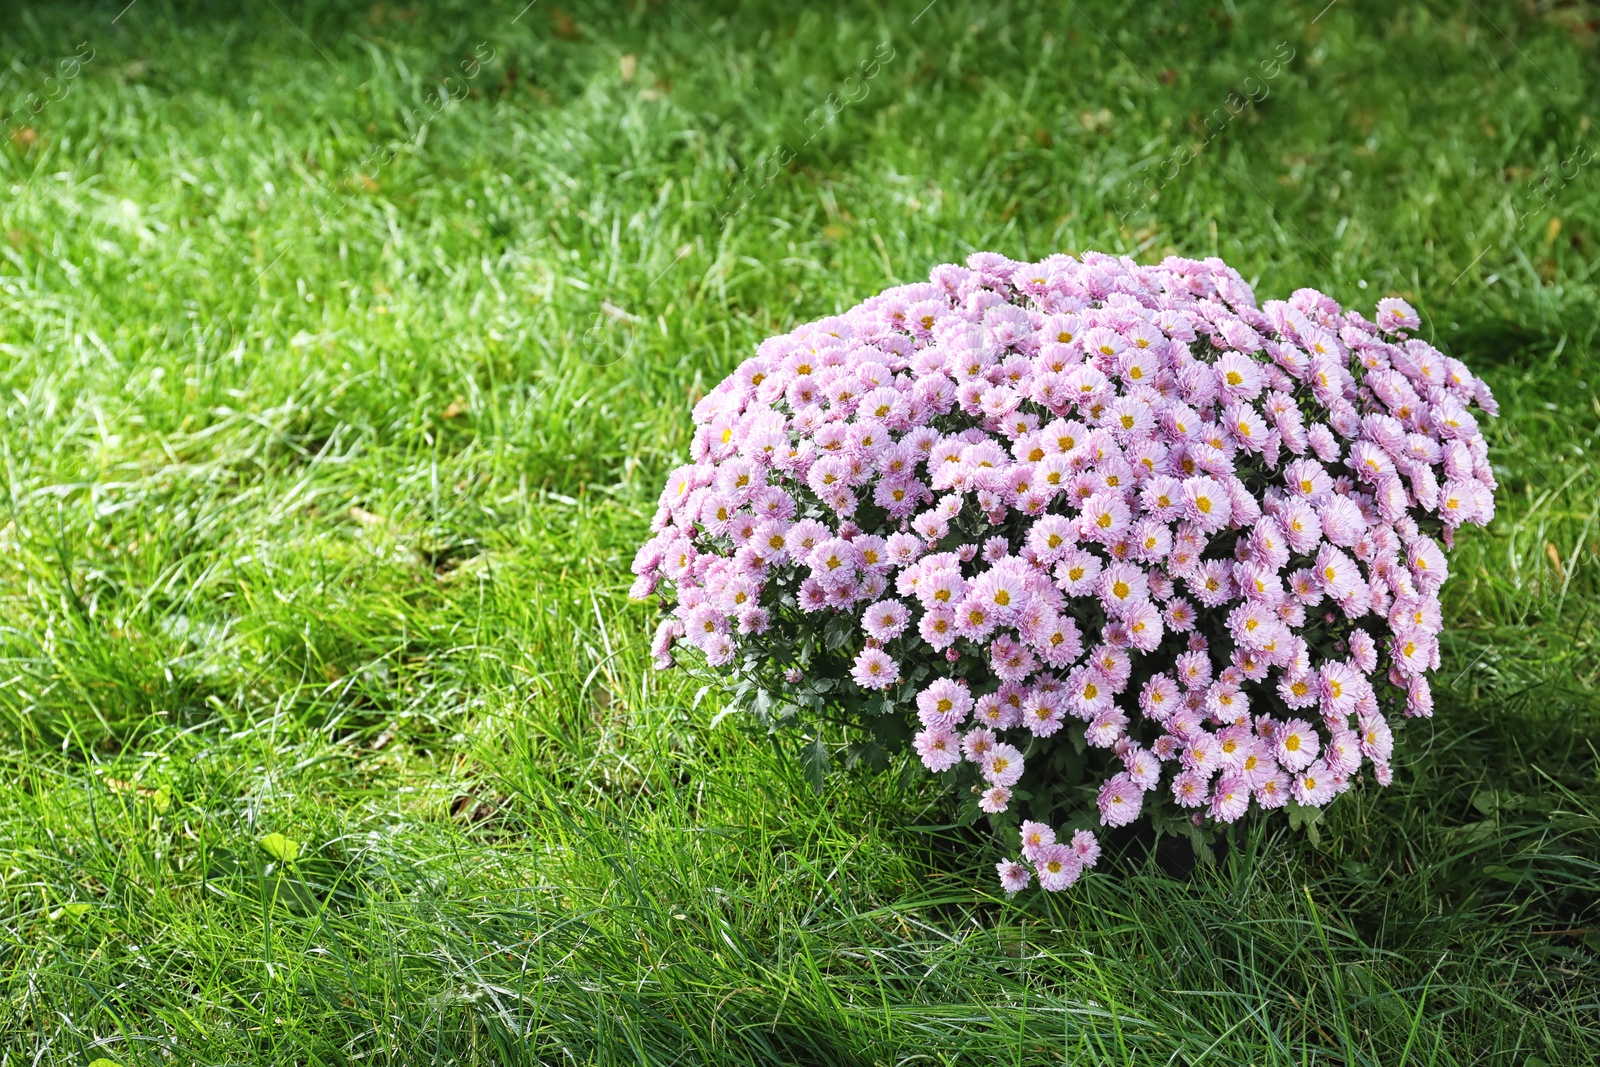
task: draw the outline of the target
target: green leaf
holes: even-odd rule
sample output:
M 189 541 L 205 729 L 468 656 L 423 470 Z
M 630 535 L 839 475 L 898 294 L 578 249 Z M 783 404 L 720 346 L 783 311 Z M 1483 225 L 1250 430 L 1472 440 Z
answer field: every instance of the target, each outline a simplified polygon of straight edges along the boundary
M 88 1067 L 122 1067 L 117 1062 L 107 1058 L 102 1057 L 91 1061 Z
M 763 724 L 770 724 L 773 718 L 772 711 L 772 696 L 764 690 L 758 690 L 755 694 L 751 706 L 751 710 L 759 722 Z
M 1471 805 L 1487 818 L 1496 820 L 1501 814 L 1521 811 L 1529 806 L 1529 797 L 1501 789 L 1485 789 L 1475 792 L 1470 801 Z
M 320 901 L 315 887 L 303 879 L 287 873 L 282 873 L 264 883 L 263 890 L 278 903 L 299 914 L 312 914 L 318 909 Z
M 855 627 L 849 618 L 841 615 L 830 618 L 824 625 L 824 635 L 823 646 L 825 651 L 830 652 L 836 651 L 852 643 L 855 636 Z
M 825 778 L 831 761 L 828 749 L 820 737 L 814 739 L 801 749 L 801 762 L 806 777 L 815 792 L 821 794 Z
M 1190 821 L 1186 821 L 1183 826 L 1184 832 L 1198 861 L 1208 865 L 1216 865 L 1215 853 L 1210 839 L 1201 829 Z
M 909 759 L 902 764 L 898 781 L 898 788 L 905 790 L 911 788 L 922 779 L 927 772 L 920 762 L 914 759 Z
M 1442 831 L 1444 837 L 1455 848 L 1466 848 L 1486 842 L 1497 836 L 1499 832 L 1499 822 L 1493 818 L 1459 826 L 1447 827 Z
M 50 914 L 53 921 L 64 919 L 71 921 L 81 918 L 93 909 L 93 904 L 85 902 L 70 902 L 63 905 Z
M 853 769 L 861 765 L 873 772 L 885 770 L 888 764 L 888 753 L 875 738 L 869 741 L 852 743 L 846 748 L 843 762 L 846 769 Z
M 1310 844 L 1314 847 L 1320 846 L 1320 832 L 1317 825 L 1323 814 L 1323 809 L 1302 805 L 1291 799 L 1286 806 L 1290 828 L 1295 831 L 1305 833 Z
M 279 862 L 288 863 L 294 861 L 300 852 L 300 843 L 279 833 L 270 833 L 258 839 L 258 844 L 270 855 Z
M 957 808 L 956 826 L 963 827 L 974 825 L 983 814 L 980 807 L 978 797 L 969 796 L 962 799 Z
M 909 743 L 912 733 L 903 718 L 896 716 L 879 716 L 869 721 L 867 725 L 875 742 L 888 753 L 898 751 Z
M 227 893 L 231 891 L 232 885 L 246 876 L 260 861 L 252 855 L 248 865 L 229 849 L 210 849 L 208 853 L 203 875 L 206 888 L 214 892 Z

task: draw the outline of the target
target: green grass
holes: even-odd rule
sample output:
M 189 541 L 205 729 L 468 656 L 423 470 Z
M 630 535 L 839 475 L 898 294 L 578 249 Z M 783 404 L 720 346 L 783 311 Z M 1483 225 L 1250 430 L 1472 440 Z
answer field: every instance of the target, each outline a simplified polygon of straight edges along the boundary
M 218 1063 L 998 1063 L 1572 1065 L 1600 1059 L 1600 283 L 1600 160 L 1596 9 L 1586 4 L 1191 3 L 797 5 L 474 3 L 117 3 L 7 5 L 0 18 L 0 461 L 0 1065 Z M 627 603 L 628 563 L 665 472 L 686 449 L 687 406 L 764 337 L 985 247 L 1028 258 L 1064 249 L 1224 256 L 1271 297 L 1311 284 L 1354 304 L 1401 292 L 1425 311 L 1427 333 L 1489 378 L 1504 408 L 1489 430 L 1501 487 L 1497 522 L 1466 535 L 1454 559 L 1437 719 L 1406 725 L 1394 786 L 1341 798 L 1314 842 L 1273 820 L 1242 835 L 1220 864 L 1174 880 L 1147 862 L 1107 863 L 1070 895 L 999 899 L 984 850 L 927 830 L 946 816 L 920 778 L 840 776 L 818 797 L 783 752 L 737 729 L 695 679 L 648 670 L 649 607 Z M 1123 191 L 1187 143 L 1285 42 L 1296 54 L 1152 199 Z M 300 843 L 288 866 L 256 843 L 270 833 Z

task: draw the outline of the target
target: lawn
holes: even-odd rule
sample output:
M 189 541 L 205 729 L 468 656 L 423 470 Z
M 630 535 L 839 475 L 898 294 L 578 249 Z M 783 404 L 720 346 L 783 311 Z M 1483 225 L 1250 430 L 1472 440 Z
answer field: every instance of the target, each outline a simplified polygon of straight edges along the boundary
M 738 5 L 697 0 L 187 3 L 7 3 L 0 20 L 0 461 L 0 1064 L 1004 1063 L 1572 1065 L 1600 1061 L 1600 132 L 1600 11 L 1584 3 L 1175 3 Z M 815 794 L 790 750 L 742 728 L 714 685 L 648 665 L 655 606 L 627 601 L 628 567 L 666 472 L 687 453 L 688 407 L 764 338 L 982 248 L 1028 259 L 1063 250 L 1224 256 L 1271 298 L 1311 285 L 1362 308 L 1399 293 L 1423 311 L 1425 335 L 1488 378 L 1503 408 L 1488 429 L 1500 490 L 1495 524 L 1466 532 L 1452 561 L 1437 718 L 1406 723 L 1393 786 L 1343 796 L 1314 835 L 1269 818 L 1186 877 L 1130 852 L 1063 895 L 999 894 L 991 845 L 944 827 L 951 814 L 922 775 L 837 773 Z

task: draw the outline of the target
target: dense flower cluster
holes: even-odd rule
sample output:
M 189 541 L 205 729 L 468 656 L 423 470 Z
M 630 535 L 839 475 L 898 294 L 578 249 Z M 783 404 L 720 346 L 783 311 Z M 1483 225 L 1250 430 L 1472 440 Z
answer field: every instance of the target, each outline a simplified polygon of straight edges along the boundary
M 1385 714 L 1431 715 L 1427 672 L 1439 665 L 1440 589 L 1454 529 L 1492 517 L 1494 480 L 1472 407 L 1497 410 L 1485 383 L 1417 337 L 1417 314 L 1401 299 L 1380 300 L 1375 323 L 1311 289 L 1258 306 L 1250 287 L 1222 261 L 1170 258 L 1155 267 L 1093 253 L 1026 264 L 986 252 L 769 341 L 694 407 L 693 462 L 672 472 L 634 569 L 636 598 L 672 584 L 676 604 L 655 639 L 659 667 L 683 644 L 782 695 L 829 693 L 829 702 L 883 696 L 875 713 L 915 716 L 914 752 L 932 772 L 967 771 L 981 810 L 998 816 L 1026 797 L 1024 771 L 1059 747 L 1098 759 L 1100 776 L 1081 789 L 1081 811 L 1114 828 L 1161 804 L 1195 823 L 1236 821 L 1252 807 L 1325 806 L 1366 766 L 1387 785 L 1394 739 Z M 1100 851 L 1094 832 L 1021 822 L 1021 859 L 999 865 L 1005 889 L 1068 887 Z

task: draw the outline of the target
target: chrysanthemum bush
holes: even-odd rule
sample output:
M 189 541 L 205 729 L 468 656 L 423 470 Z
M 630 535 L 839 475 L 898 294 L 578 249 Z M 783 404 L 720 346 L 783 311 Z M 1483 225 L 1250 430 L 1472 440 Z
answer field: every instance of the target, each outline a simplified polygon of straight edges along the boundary
M 1193 832 L 1287 805 L 1304 819 L 1365 775 L 1389 783 L 1393 717 L 1432 714 L 1427 672 L 1439 666 L 1440 589 L 1455 528 L 1492 517 L 1494 480 L 1473 407 L 1492 414 L 1496 406 L 1484 382 L 1416 336 L 1417 314 L 1402 299 L 1379 300 L 1375 322 L 1311 289 L 1259 305 L 1249 285 L 1222 261 L 1170 258 L 1155 267 L 1094 253 L 1022 263 L 985 252 L 769 341 L 694 407 L 693 462 L 672 472 L 635 567 L 634 597 L 658 593 L 670 608 L 653 645 L 658 667 L 686 653 L 733 680 L 736 704 L 811 738 L 804 751 L 819 774 L 841 722 L 851 729 L 844 759 L 881 767 L 908 748 L 958 795 L 965 819 L 987 816 L 1021 856 L 998 865 L 1004 889 L 1069 887 L 1100 854 L 1096 830 L 1147 818 L 1162 832 Z

